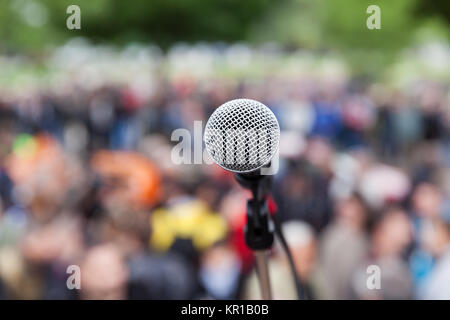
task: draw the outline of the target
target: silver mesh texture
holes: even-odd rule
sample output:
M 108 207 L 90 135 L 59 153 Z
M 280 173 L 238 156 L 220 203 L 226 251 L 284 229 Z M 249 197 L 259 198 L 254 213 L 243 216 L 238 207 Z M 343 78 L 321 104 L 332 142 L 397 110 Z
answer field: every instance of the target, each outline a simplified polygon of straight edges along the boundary
M 280 131 L 277 119 L 271 110 L 263 104 L 257 101 L 248 99 L 236 99 L 225 103 L 215 110 L 207 122 L 204 135 L 204 140 L 207 151 L 216 163 L 225 169 L 234 172 L 241 173 L 254 171 L 269 163 L 269 162 L 278 150 Z

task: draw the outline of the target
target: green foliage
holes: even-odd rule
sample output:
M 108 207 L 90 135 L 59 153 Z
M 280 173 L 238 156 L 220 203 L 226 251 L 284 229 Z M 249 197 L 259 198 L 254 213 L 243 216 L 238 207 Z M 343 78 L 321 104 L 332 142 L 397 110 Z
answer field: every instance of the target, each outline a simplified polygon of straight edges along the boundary
M 57 45 L 75 36 L 84 36 L 94 41 L 120 45 L 132 42 L 155 43 L 165 49 L 177 42 L 221 41 L 226 42 L 246 41 L 250 43 L 276 42 L 289 47 L 335 51 L 348 58 L 354 68 L 372 72 L 395 58 L 397 52 L 412 42 L 438 34 L 448 42 L 450 13 L 448 0 L 436 0 L 432 5 L 426 0 L 249 0 L 94 0 L 0 0 L 0 50 L 38 52 L 49 45 Z M 75 3 L 81 7 L 81 30 L 70 30 L 66 29 L 67 7 Z M 367 15 L 366 10 L 371 3 L 381 7 L 381 30 L 369 30 L 366 26 Z
M 135 0 L 131 1 L 105 0 L 1 0 L 0 11 L 0 26 L 9 46 L 31 48 L 40 41 L 44 45 L 50 42 L 56 42 L 77 35 L 81 35 L 97 41 L 106 41 L 121 44 L 132 41 L 154 42 L 166 47 L 175 42 L 184 41 L 229 41 L 244 40 L 249 26 L 259 19 L 262 13 L 271 9 L 271 2 L 267 0 L 173 0 Z M 44 26 L 29 26 L 20 11 L 26 11 L 27 2 L 32 2 L 37 4 L 45 10 L 48 20 Z M 82 25 L 81 30 L 67 30 L 66 25 L 66 9 L 70 4 L 75 4 L 81 7 Z M 4 31 L 9 26 L 10 31 Z M 26 39 L 30 41 L 21 41 Z
M 444 23 L 441 6 L 427 16 L 418 10 L 425 1 L 415 0 L 319 0 L 312 1 L 304 0 L 291 0 L 284 5 L 280 6 L 252 29 L 252 37 L 258 41 L 279 41 L 290 46 L 319 50 L 335 51 L 345 57 L 355 70 L 367 73 L 376 74 L 377 70 L 393 61 L 400 50 L 417 40 L 419 34 L 423 34 L 423 28 L 427 29 L 426 37 L 430 38 L 439 34 L 441 38 L 448 37 L 448 24 Z M 371 30 L 367 28 L 366 21 L 371 14 L 366 13 L 368 5 L 379 5 L 381 13 L 381 30 Z M 430 24 L 434 26 L 431 31 Z

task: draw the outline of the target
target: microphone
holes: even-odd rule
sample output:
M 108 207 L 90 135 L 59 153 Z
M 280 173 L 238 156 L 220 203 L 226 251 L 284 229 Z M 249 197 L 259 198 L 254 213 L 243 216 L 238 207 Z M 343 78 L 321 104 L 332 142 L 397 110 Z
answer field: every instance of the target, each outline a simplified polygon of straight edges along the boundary
M 270 176 L 261 174 L 261 168 L 269 164 L 278 151 L 280 136 L 280 130 L 278 122 L 272 111 L 262 103 L 251 99 L 236 99 L 225 103 L 215 110 L 207 122 L 204 135 L 204 140 L 207 151 L 213 160 L 224 169 L 234 173 L 236 179 L 240 185 L 251 190 L 253 198 L 247 202 L 247 223 L 244 231 L 247 246 L 254 251 L 263 300 L 272 298 L 271 292 L 267 260 L 270 249 L 273 243 L 273 235 L 274 227 L 271 221 L 267 204 L 267 194 L 270 188 L 271 182 Z
M 226 102 L 214 111 L 207 122 L 204 135 L 204 140 L 207 151 L 214 161 L 220 166 L 226 170 L 239 174 L 246 174 L 253 173 L 270 162 L 278 150 L 280 135 L 280 130 L 278 122 L 272 111 L 265 105 L 257 101 L 249 99 L 237 99 Z
M 236 179 L 240 185 L 252 191 L 253 198 L 247 202 L 247 223 L 244 231 L 247 246 L 252 249 L 255 255 L 259 282 L 263 299 L 271 299 L 272 295 L 268 269 L 268 254 L 273 243 L 273 233 L 276 232 L 288 257 L 290 266 L 295 282 L 299 298 L 305 298 L 303 286 L 297 274 L 292 256 L 282 231 L 280 222 L 273 215 L 271 219 L 267 203 L 267 197 L 271 184 L 271 176 L 261 174 L 261 169 L 269 164 L 278 151 L 280 136 L 280 130 L 278 122 L 272 111 L 262 103 L 251 99 L 236 99 L 225 103 L 215 110 L 208 120 L 205 130 L 204 139 L 207 151 L 213 160 L 224 169 L 234 173 Z

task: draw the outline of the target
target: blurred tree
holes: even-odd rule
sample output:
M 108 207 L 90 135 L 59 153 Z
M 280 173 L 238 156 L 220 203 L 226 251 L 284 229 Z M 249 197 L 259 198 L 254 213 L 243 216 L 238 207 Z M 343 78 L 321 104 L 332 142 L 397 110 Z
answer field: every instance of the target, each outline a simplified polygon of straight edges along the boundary
M 419 5 L 416 8 L 416 14 L 420 16 L 427 16 L 431 15 L 437 17 L 441 19 L 447 23 L 447 25 L 450 25 L 450 4 L 448 0 L 433 0 L 431 1 L 420 1 Z
M 134 0 L 130 1 L 102 0 L 91 1 L 87 0 L 0 0 L 0 27 L 2 38 L 11 48 L 32 48 L 52 42 L 58 42 L 65 38 L 83 35 L 95 41 L 106 41 L 121 44 L 132 41 L 154 42 L 165 48 L 174 42 L 185 41 L 226 41 L 245 40 L 248 28 L 273 6 L 269 0 L 161 0 Z M 75 4 L 81 7 L 81 30 L 74 31 L 66 29 L 66 9 L 70 4 Z
M 233 42 L 242 40 L 254 43 L 272 41 L 291 47 L 338 51 L 348 58 L 355 68 L 373 72 L 381 65 L 395 57 L 396 52 L 411 43 L 420 27 L 433 25 L 430 29 L 448 37 L 450 2 L 446 0 L 429 1 L 425 0 L 280 0 L 276 2 L 267 0 L 131 0 L 127 1 L 109 0 L 0 0 L 0 49 L 17 50 L 28 50 L 39 49 L 49 44 L 58 44 L 69 38 L 76 36 L 83 36 L 98 42 L 107 42 L 119 45 L 133 41 L 152 42 L 166 48 L 176 42 L 216 41 Z M 65 9 L 72 4 L 78 4 L 81 9 L 81 30 L 67 30 L 66 25 L 67 14 Z M 373 3 L 381 7 L 381 30 L 369 30 L 366 25 L 367 14 L 365 9 Z
M 431 33 L 438 34 L 449 34 L 448 18 L 446 13 L 450 7 L 450 1 L 438 1 L 440 6 L 426 5 L 434 1 L 418 0 L 320 0 L 313 1 L 302 0 L 289 0 L 283 4 L 279 5 L 252 28 L 251 38 L 259 42 L 276 41 L 291 46 L 319 50 L 331 50 L 341 53 L 355 69 L 375 75 L 380 67 L 389 63 L 396 57 L 396 53 L 416 39 L 418 31 L 425 26 L 429 29 L 426 36 L 431 37 Z M 381 30 L 371 30 L 367 28 L 366 22 L 370 14 L 366 13 L 368 6 L 373 4 L 378 5 L 381 11 Z M 422 7 L 430 10 L 427 15 L 420 11 Z M 444 19 L 448 24 L 438 22 Z

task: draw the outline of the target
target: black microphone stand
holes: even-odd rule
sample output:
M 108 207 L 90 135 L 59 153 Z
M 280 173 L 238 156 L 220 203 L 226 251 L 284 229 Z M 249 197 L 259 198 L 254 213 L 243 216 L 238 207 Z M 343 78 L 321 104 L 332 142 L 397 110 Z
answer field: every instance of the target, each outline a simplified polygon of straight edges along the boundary
M 252 192 L 252 199 L 247 201 L 247 223 L 244 231 L 246 244 L 253 252 L 255 256 L 258 277 L 263 299 L 268 300 L 272 299 L 272 294 L 270 284 L 268 265 L 268 256 L 274 240 L 274 228 L 267 205 L 267 195 L 270 189 L 272 177 L 268 175 L 261 175 L 259 170 L 246 174 L 235 174 L 236 179 L 241 186 L 248 189 Z

